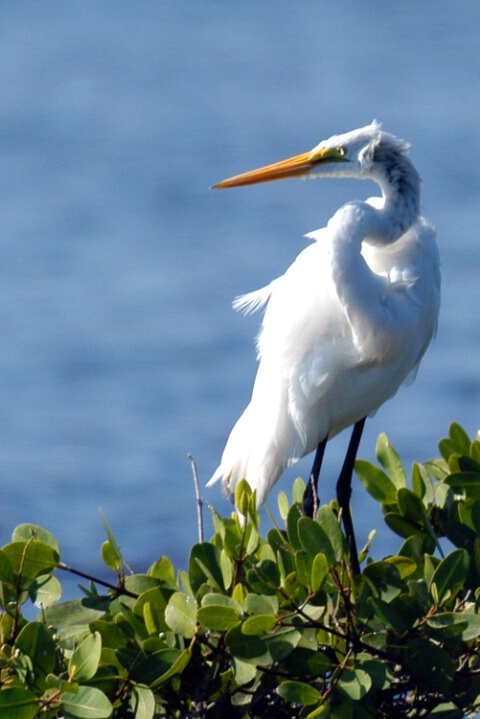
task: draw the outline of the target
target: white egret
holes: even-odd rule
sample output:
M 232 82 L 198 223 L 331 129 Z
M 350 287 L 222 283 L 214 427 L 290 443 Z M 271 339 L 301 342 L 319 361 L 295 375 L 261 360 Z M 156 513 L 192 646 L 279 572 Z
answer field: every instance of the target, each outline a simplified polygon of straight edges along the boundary
M 375 180 L 383 196 L 347 203 L 335 213 L 326 226 L 307 235 L 313 242 L 303 250 L 286 272 L 267 286 L 237 299 L 233 306 L 248 313 L 267 306 L 257 344 L 259 365 L 250 403 L 236 423 L 228 439 L 219 466 L 208 484 L 221 480 L 225 494 L 232 496 L 239 481 L 244 477 L 255 491 L 259 507 L 286 467 L 318 448 L 313 471 L 316 483 L 326 442 L 346 427 L 355 425 L 337 490 L 345 521 L 350 521 L 349 504 L 353 466 L 365 419 L 396 393 L 401 384 L 413 380 L 422 357 L 436 331 L 440 297 L 439 260 L 434 228 L 420 214 L 420 178 L 408 155 L 408 144 L 385 132 L 376 121 L 370 125 L 323 141 L 310 152 L 230 178 L 214 187 L 226 188 L 298 176 L 305 178 L 343 177 Z M 306 492 L 305 513 L 313 514 L 313 491 Z

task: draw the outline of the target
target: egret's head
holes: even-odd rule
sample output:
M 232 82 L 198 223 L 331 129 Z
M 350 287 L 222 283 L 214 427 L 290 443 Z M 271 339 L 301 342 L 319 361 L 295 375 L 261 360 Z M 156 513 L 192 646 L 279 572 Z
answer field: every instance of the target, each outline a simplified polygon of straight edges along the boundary
M 362 128 L 339 135 L 334 136 L 320 143 L 311 152 L 313 158 L 318 153 L 318 162 L 308 172 L 309 177 L 328 176 L 340 176 L 376 179 L 380 176 L 388 174 L 391 166 L 400 164 L 410 148 L 408 144 L 392 135 L 383 131 L 380 124 L 375 121 L 369 125 Z M 328 156 L 329 152 L 336 153 L 341 156 L 343 161 L 336 166 Z
M 408 147 L 404 142 L 381 130 L 381 125 L 374 121 L 371 125 L 343 134 L 333 136 L 319 144 L 310 151 L 264 167 L 232 177 L 217 184 L 214 188 L 226 188 L 259 183 L 292 177 L 310 178 L 331 176 L 378 179 L 375 176 L 384 174 L 385 166 L 400 155 L 404 155 Z

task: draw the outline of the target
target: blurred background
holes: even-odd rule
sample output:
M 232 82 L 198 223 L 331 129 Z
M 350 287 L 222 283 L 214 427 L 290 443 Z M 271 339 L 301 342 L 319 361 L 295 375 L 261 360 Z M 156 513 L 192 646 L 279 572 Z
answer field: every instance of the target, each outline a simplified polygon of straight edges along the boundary
M 164 553 L 183 569 L 197 534 L 195 499 L 188 452 L 196 459 L 202 488 L 217 466 L 228 433 L 248 401 L 256 369 L 254 342 L 260 316 L 242 317 L 230 308 L 234 296 L 263 286 L 284 271 L 305 245 L 302 235 L 323 225 L 343 202 L 372 195 L 373 184 L 342 180 L 303 183 L 296 180 L 214 193 L 208 187 L 230 175 L 310 149 L 322 139 L 379 120 L 387 130 L 411 142 L 413 159 L 423 178 L 423 212 L 437 227 L 444 275 L 439 333 L 423 362 L 414 386 L 404 389 L 367 424 L 359 455 L 373 461 L 377 434 L 386 432 L 407 466 L 438 454 L 437 443 L 455 419 L 473 435 L 480 426 L 480 297 L 479 178 L 480 4 L 453 0 L 392 3 L 329 0 L 234 2 L 190 1 L 4 2 L 0 11 L 0 507 L 0 544 L 5 545 L 18 522 L 34 522 L 53 532 L 61 544 L 63 562 L 104 577 L 99 549 L 105 534 L 97 507 L 103 510 L 130 565 L 140 573 Z M 396 550 L 373 501 L 357 482 L 352 503 L 360 545 L 374 525 L 379 531 L 373 555 Z M 348 438 L 342 435 L 328 445 L 320 497 L 329 502 Z M 288 492 L 296 475 L 309 476 L 310 457 L 287 472 L 277 487 Z M 203 494 L 223 515 L 231 510 L 216 486 Z M 276 509 L 275 489 L 268 504 Z

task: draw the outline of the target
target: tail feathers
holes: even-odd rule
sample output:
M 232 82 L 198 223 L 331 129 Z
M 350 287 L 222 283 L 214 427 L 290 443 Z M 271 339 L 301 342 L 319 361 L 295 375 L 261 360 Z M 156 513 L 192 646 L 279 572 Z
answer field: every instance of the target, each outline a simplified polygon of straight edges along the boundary
M 207 484 L 208 488 L 221 480 L 223 494 L 233 500 L 238 483 L 243 479 L 247 480 L 253 490 L 257 490 L 257 505 L 260 506 L 264 500 L 259 501 L 259 488 L 262 484 L 261 478 L 263 473 L 250 456 L 241 451 L 241 450 L 231 438 L 235 439 L 233 431 L 223 452 L 221 463 Z
M 234 427 L 228 440 L 222 456 L 221 463 L 207 484 L 208 488 L 220 480 L 225 495 L 233 498 L 238 484 L 243 478 L 247 481 L 252 489 L 256 491 L 256 502 L 258 508 L 264 503 L 268 494 L 286 467 L 295 462 L 299 455 L 292 453 L 286 456 L 281 453 L 278 444 L 270 433 L 266 437 L 262 424 L 252 421 L 252 413 L 249 405 Z
M 222 479 L 223 475 L 223 470 L 221 465 L 220 465 L 212 476 L 208 481 L 206 485 L 207 488 L 210 488 L 220 480 Z
M 221 481 L 222 489 L 223 494 L 227 497 L 231 498 L 233 502 L 233 497 L 238 479 L 232 488 L 230 480 L 233 472 L 232 468 L 229 472 L 225 470 L 223 464 L 221 464 L 209 480 L 206 485 L 207 489 L 211 487 L 218 482 Z
M 224 450 L 220 464 L 206 486 L 210 487 L 217 482 L 221 481 L 224 494 L 228 497 L 234 498 L 236 488 L 241 479 L 246 479 L 250 486 L 257 494 L 257 507 L 261 507 L 270 491 L 286 467 L 290 466 L 303 456 L 305 449 L 305 444 L 287 411 L 271 404 L 251 402 L 233 428 Z
M 260 507 L 264 502 L 273 484 L 277 481 L 278 477 L 272 474 L 266 474 L 263 468 L 258 466 L 257 462 L 240 461 L 236 463 L 221 464 L 207 483 L 206 487 L 210 487 L 221 480 L 223 494 L 233 500 L 237 485 L 243 478 L 248 482 L 252 490 L 256 491 L 256 501 L 257 507 Z

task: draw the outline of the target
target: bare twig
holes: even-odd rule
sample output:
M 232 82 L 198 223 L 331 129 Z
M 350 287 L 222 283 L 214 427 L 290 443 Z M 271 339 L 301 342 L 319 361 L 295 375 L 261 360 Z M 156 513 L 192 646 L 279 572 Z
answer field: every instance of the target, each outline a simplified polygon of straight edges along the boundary
M 195 461 L 189 452 L 188 457 L 191 464 L 192 473 L 194 482 L 196 498 L 198 527 L 199 542 L 204 542 L 203 521 L 203 511 L 202 513 L 203 501 L 200 492 L 199 482 L 198 477 L 196 465 Z
M 138 598 L 139 595 L 123 587 L 107 582 L 82 571 L 73 568 L 60 561 L 57 566 L 60 570 L 66 571 L 93 582 L 109 589 L 110 589 L 119 594 L 129 596 L 133 598 Z
M 317 489 L 313 472 L 310 476 L 310 481 L 313 498 L 313 518 L 316 518 L 319 504 L 318 497 Z

